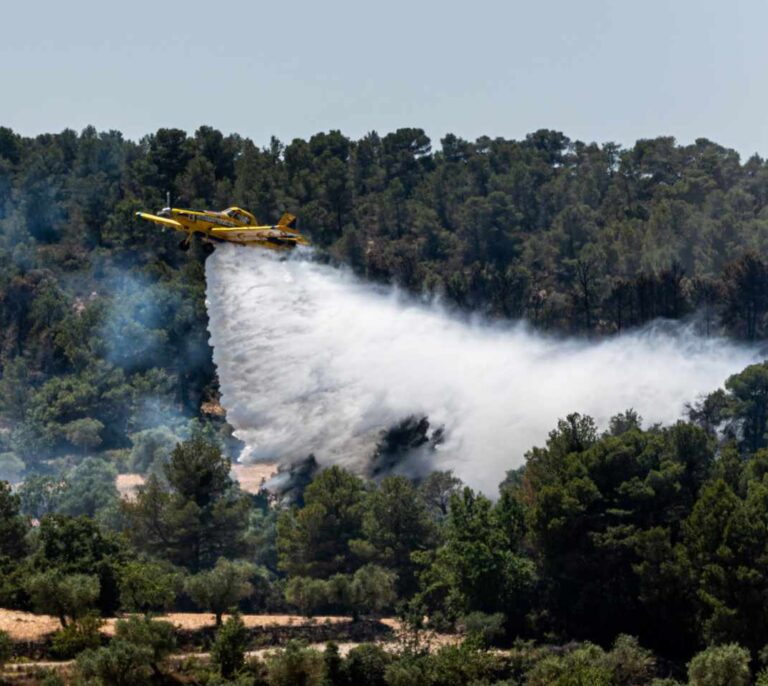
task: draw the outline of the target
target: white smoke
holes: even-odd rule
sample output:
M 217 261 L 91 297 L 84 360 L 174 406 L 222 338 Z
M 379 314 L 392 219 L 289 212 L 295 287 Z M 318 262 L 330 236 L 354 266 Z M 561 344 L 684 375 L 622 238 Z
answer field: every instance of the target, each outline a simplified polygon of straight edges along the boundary
M 684 404 L 722 385 L 724 380 L 756 359 L 758 351 L 720 339 L 703 339 L 684 326 L 656 326 L 596 343 L 548 338 L 529 331 L 522 324 L 502 325 L 452 316 L 437 306 L 422 304 L 391 289 L 364 284 L 346 271 L 303 259 L 225 245 L 217 248 L 206 264 L 211 340 L 228 419 L 247 446 L 244 459 L 292 462 L 313 452 L 321 464 L 337 463 L 360 470 L 383 429 L 411 414 L 427 415 L 433 427 L 444 424 L 447 436 L 434 459 L 434 468 L 451 469 L 467 483 L 492 495 L 506 470 L 520 465 L 527 450 L 543 443 L 558 419 L 575 410 L 593 416 L 602 428 L 615 413 L 634 407 L 649 423 L 674 421 L 682 416 Z

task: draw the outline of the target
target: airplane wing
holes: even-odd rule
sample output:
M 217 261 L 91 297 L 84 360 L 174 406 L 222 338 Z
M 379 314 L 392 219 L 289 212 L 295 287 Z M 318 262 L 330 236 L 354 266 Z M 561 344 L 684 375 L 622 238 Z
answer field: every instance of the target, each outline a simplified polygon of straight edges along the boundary
M 135 216 L 161 225 L 170 228 L 177 230 L 185 230 L 182 224 L 174 220 L 149 213 L 140 212 L 136 212 Z

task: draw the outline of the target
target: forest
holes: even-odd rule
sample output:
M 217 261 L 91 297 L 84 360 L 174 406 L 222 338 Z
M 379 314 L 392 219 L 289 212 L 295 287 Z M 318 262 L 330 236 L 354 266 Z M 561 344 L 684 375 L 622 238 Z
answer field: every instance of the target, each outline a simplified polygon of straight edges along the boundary
M 317 247 L 317 258 L 489 318 L 524 319 L 543 331 L 599 339 L 660 318 L 688 321 L 703 334 L 761 343 L 768 335 L 768 166 L 758 156 L 741 163 L 738 154 L 704 139 L 683 147 L 670 138 L 639 140 L 632 148 L 572 141 L 559 132 L 541 130 L 520 141 L 482 138 L 472 143 L 447 134 L 436 150 L 420 128 L 351 140 L 336 131 L 259 148 L 250 140 L 202 126 L 193 134 L 163 128 L 137 142 L 91 128 L 26 138 L 0 127 L 0 480 L 0 607 L 51 615 L 61 624 L 45 646 L 47 657 L 76 660 L 72 684 L 356 684 L 697 685 L 768 685 L 768 363 L 753 364 L 701 398 L 691 398 L 686 418 L 670 426 L 648 425 L 630 408 L 619 408 L 604 432 L 585 414 L 562 416 L 542 446 L 530 446 L 524 466 L 510 470 L 496 493 L 477 493 L 443 470 L 416 481 L 383 472 L 371 480 L 336 467 L 293 474 L 290 493 L 246 493 L 229 472 L 240 448 L 222 411 L 208 337 L 203 246 L 180 252 L 177 238 L 133 219 L 135 210 L 160 208 L 170 192 L 174 205 L 220 209 L 238 204 L 268 223 L 290 210 Z M 411 638 L 395 653 L 366 642 L 343 655 L 333 642 L 323 652 L 296 641 L 264 659 L 246 656 L 254 641 L 239 612 L 347 615 L 360 626 L 374 618 L 397 617 Z M 215 614 L 217 631 L 205 639 L 211 663 L 186 671 L 169 665 L 179 639 L 162 612 L 194 609 Z M 394 450 L 421 426 L 417 418 L 383 434 L 378 453 Z M 134 500 L 120 498 L 114 479 L 130 471 L 147 479 Z M 464 639 L 429 651 L 417 640 L 433 631 Z M 18 658 L 19 647 L 0 631 L 0 663 Z M 100 633 L 107 618 L 119 618 L 111 639 Z M 39 683 L 69 683 L 50 673 Z

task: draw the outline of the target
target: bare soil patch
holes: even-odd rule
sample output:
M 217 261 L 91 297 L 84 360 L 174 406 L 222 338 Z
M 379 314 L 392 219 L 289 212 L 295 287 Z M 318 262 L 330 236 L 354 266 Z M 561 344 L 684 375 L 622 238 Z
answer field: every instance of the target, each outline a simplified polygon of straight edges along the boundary
M 15 642 L 31 642 L 38 641 L 61 628 L 60 622 L 54 617 L 12 610 L 0 609 L 0 629 L 7 632 Z M 351 617 L 339 616 L 321 616 L 310 618 L 294 615 L 242 615 L 243 621 L 248 628 L 286 627 L 284 626 L 300 627 L 313 626 L 321 624 L 338 624 L 351 621 Z M 215 626 L 215 615 L 206 613 L 170 613 L 156 618 L 170 622 L 179 629 L 192 632 Z M 107 635 L 113 635 L 116 619 L 111 618 L 106 620 L 102 630 Z
M 232 466 L 231 474 L 232 478 L 238 481 L 242 490 L 248 493 L 254 494 L 259 492 L 265 482 L 271 478 L 277 473 L 278 467 L 277 463 L 238 464 Z M 126 473 L 117 475 L 116 486 L 121 498 L 131 501 L 135 498 L 138 490 L 145 482 L 144 475 L 137 473 Z
M 119 493 L 120 497 L 126 500 L 131 501 L 135 499 L 138 488 L 144 484 L 145 480 L 144 476 L 142 474 L 134 473 L 127 473 L 125 474 L 118 474 L 116 480 L 116 487 Z
M 277 473 L 278 467 L 277 463 L 261 463 L 245 464 L 237 463 L 232 466 L 232 477 L 238 481 L 242 490 L 249 493 L 258 493 L 264 483 L 274 476 Z

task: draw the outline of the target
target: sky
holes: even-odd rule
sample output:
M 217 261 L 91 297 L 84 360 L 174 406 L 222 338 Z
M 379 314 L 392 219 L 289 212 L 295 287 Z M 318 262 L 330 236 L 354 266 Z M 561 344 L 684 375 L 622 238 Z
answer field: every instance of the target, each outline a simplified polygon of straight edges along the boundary
M 704 137 L 748 155 L 768 156 L 768 47 L 765 40 L 768 6 L 766 0 L 475 0 L 468 2 L 421 0 L 356 1 L 258 0 L 96 2 L 91 0 L 4 2 L 0 38 L 0 124 L 27 135 L 95 125 L 99 130 L 117 129 L 133 140 L 164 126 L 192 131 L 204 124 L 252 138 L 259 145 L 266 145 L 273 134 L 285 142 L 335 128 L 355 139 L 373 130 L 383 134 L 404 126 L 423 127 L 436 144 L 448 131 L 471 140 L 483 135 L 517 138 L 541 128 L 559 129 L 572 139 L 630 145 L 637 139 L 672 134 L 683 144 Z

